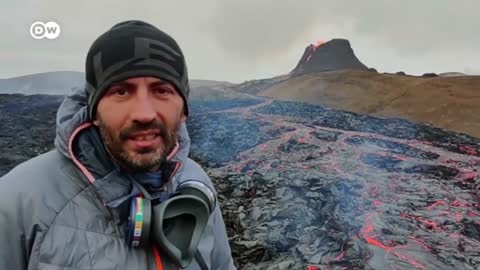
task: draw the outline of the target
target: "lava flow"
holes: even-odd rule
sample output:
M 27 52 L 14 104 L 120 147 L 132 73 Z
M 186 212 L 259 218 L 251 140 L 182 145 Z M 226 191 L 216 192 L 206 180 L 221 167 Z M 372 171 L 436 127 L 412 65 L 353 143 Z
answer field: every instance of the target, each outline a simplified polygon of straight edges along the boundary
M 306 62 L 310 60 L 313 54 L 319 46 L 323 45 L 325 42 L 320 40 L 315 43 L 317 44 L 312 44 L 310 45 L 311 51 L 309 55 L 307 57 L 305 61 Z
M 229 175 L 218 180 L 219 190 L 226 198 L 222 203 L 227 215 L 231 217 L 241 236 L 233 241 L 237 259 L 247 269 L 266 261 L 270 265 L 291 262 L 290 269 L 304 269 L 308 267 L 326 269 L 478 269 L 480 264 L 480 209 L 478 192 L 480 160 L 480 140 L 472 138 L 470 142 L 452 143 L 458 137 L 453 133 L 435 133 L 424 126 L 413 126 L 407 122 L 398 122 L 394 127 L 387 121 L 352 114 L 275 101 L 267 100 L 252 106 L 208 113 L 218 119 L 203 127 L 199 135 L 194 137 L 198 144 L 205 145 L 212 152 L 210 141 L 219 139 L 218 129 L 228 123 L 228 142 L 220 144 L 236 157 L 208 171 L 212 175 Z M 435 140 L 427 141 L 425 134 L 439 134 Z M 450 139 L 450 144 L 442 143 L 442 136 Z M 246 215 L 251 218 L 236 220 L 239 215 Z M 335 117 L 342 118 L 341 122 L 334 122 Z M 242 249 L 243 243 L 249 243 L 246 249 Z M 244 251 L 250 255 L 242 258 Z M 246 210 L 238 210 L 240 204 Z

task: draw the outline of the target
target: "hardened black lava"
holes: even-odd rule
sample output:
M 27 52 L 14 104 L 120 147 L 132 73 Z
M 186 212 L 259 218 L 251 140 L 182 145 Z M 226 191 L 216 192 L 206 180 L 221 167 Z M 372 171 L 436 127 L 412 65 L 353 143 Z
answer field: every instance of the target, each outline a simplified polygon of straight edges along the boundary
M 255 109 L 255 112 L 261 113 L 294 117 L 296 122 L 331 128 L 353 131 L 358 131 L 379 134 L 394 138 L 407 139 L 412 140 L 416 139 L 433 143 L 433 145 L 447 149 L 450 151 L 463 154 L 471 154 L 480 156 L 478 139 L 474 137 L 424 125 L 420 125 L 406 120 L 393 118 L 389 119 L 378 118 L 366 115 L 337 110 L 329 110 L 317 105 L 303 103 L 290 101 L 273 101 L 271 104 Z
M 399 119 L 382 119 L 300 103 L 265 100 L 261 105 L 253 101 L 245 107 L 231 100 L 211 107 L 206 103 L 197 104 L 198 111 L 193 110 L 187 124 L 192 139 L 191 158 L 201 163 L 214 182 L 227 226 L 236 265 L 240 269 L 459 269 L 480 269 L 480 153 L 480 139 Z M 22 161 L 52 148 L 55 129 L 55 113 L 60 100 L 56 97 L 36 98 L 0 95 L 0 148 L 0 176 Z

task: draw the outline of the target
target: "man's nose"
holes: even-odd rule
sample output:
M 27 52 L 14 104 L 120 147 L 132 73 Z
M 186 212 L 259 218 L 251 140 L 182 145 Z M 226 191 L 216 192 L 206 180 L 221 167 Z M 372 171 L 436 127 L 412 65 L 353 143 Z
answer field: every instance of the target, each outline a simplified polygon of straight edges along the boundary
M 133 121 L 144 122 L 149 122 L 153 121 L 156 117 L 156 111 L 151 97 L 147 96 L 149 94 L 139 93 L 134 100 L 134 104 L 132 110 L 131 116 Z

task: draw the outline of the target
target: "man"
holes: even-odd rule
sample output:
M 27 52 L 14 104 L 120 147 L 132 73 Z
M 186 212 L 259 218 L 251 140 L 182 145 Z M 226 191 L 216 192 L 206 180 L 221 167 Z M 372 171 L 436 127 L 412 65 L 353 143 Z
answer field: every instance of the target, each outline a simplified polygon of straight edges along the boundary
M 79 89 L 63 101 L 57 113 L 57 132 L 55 140 L 55 149 L 21 164 L 0 179 L 0 269 L 105 269 L 177 269 L 175 250 L 161 241 L 149 239 L 137 246 L 128 241 L 130 228 L 136 232 L 131 237 L 138 237 L 137 230 L 144 227 L 147 211 L 130 219 L 134 201 L 150 198 L 159 205 L 171 198 L 183 184 L 194 179 L 198 184 L 214 191 L 212 183 L 202 168 L 188 157 L 190 142 L 185 122 L 189 113 L 188 102 L 189 86 L 184 56 L 174 39 L 154 26 L 141 21 L 127 21 L 115 25 L 96 40 L 91 46 L 86 59 L 86 89 Z M 194 258 L 185 269 L 235 269 L 220 208 L 215 201 L 206 219 L 206 225 L 202 231 Z M 140 227 L 127 227 L 139 217 L 144 219 Z M 181 232 L 171 239 L 173 244 L 178 239 L 191 239 Z M 141 234 L 151 236 L 155 233 L 143 230 Z

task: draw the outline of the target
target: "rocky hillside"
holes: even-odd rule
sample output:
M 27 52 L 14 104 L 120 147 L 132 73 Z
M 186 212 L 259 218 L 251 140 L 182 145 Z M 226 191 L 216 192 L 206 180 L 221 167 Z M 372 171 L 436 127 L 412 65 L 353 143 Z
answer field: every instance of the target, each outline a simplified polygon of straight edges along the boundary
M 380 117 L 395 117 L 407 119 L 418 123 L 427 124 L 480 137 L 480 80 L 480 76 L 470 76 L 457 72 L 449 72 L 440 74 L 426 73 L 421 76 L 412 76 L 400 71 L 395 73 L 378 73 L 375 69 L 366 67 L 356 56 L 348 40 L 340 39 L 334 39 L 325 43 L 311 44 L 307 46 L 294 69 L 290 73 L 272 78 L 246 81 L 240 84 L 229 86 L 233 91 L 288 101 L 298 101 Z
M 324 72 L 289 78 L 256 92 L 257 95 L 285 100 L 305 102 L 358 113 L 381 117 L 395 117 L 407 119 L 420 123 L 428 124 L 468 134 L 480 138 L 480 76 L 436 77 L 431 78 L 410 76 L 390 75 L 364 71 L 356 71 L 346 70 L 342 71 Z

